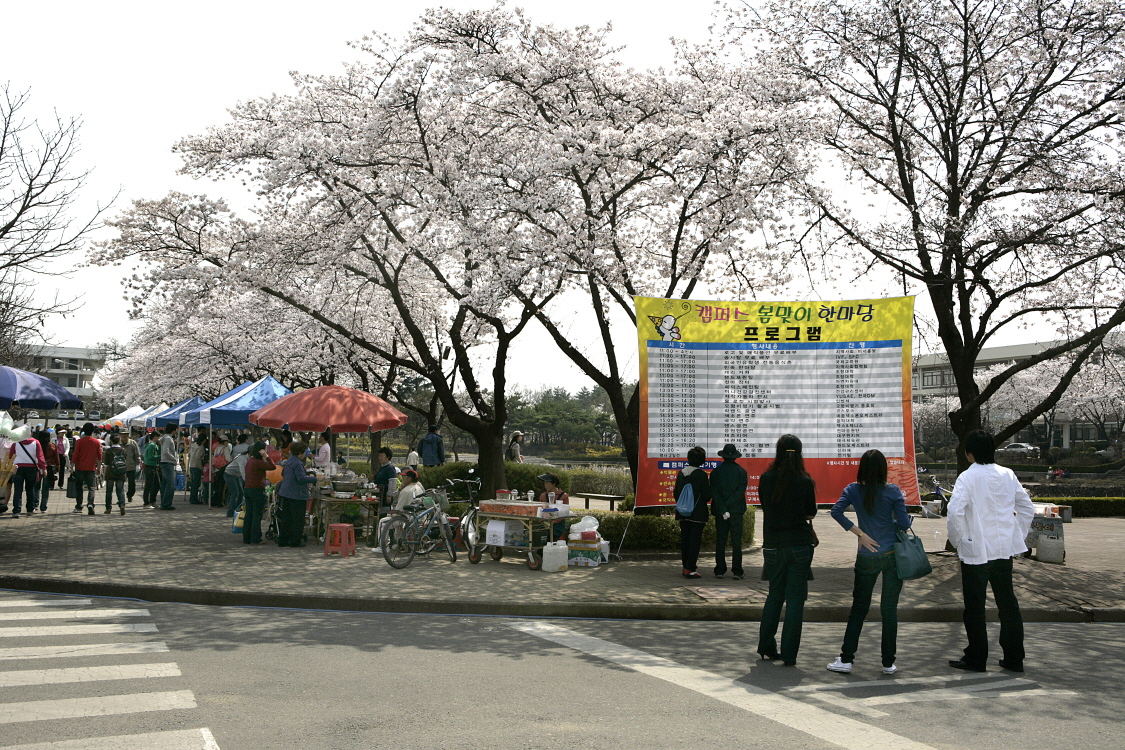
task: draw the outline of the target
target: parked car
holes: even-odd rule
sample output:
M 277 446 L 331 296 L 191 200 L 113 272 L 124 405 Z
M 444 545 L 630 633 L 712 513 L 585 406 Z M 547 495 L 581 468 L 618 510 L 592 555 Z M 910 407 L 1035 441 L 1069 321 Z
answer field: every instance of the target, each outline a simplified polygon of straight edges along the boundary
M 40 415 L 38 411 L 29 411 L 27 417 L 29 419 L 39 419 Z
M 85 412 L 81 411 L 74 411 L 74 420 L 81 420 L 86 418 Z
M 998 454 L 1002 454 L 1007 457 L 1016 457 L 1037 458 L 1039 455 L 1039 450 L 1037 446 L 1025 443 L 1010 443 L 996 450 Z
M 100 412 L 96 411 L 92 411 L 88 413 L 88 419 L 93 422 L 98 422 L 101 418 Z
M 1095 451 L 1094 456 L 1106 462 L 1110 462 L 1116 459 L 1113 451 L 1109 449 L 1104 449 L 1102 450 Z

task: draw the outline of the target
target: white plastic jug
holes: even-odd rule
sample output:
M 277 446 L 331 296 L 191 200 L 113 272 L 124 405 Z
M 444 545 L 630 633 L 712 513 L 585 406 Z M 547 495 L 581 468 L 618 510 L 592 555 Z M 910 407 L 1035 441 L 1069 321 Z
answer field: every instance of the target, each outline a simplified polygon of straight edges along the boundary
M 542 570 L 549 572 L 563 572 L 567 570 L 568 566 L 568 547 L 565 540 L 561 540 L 556 542 L 550 542 L 545 545 L 543 549 L 543 557 Z

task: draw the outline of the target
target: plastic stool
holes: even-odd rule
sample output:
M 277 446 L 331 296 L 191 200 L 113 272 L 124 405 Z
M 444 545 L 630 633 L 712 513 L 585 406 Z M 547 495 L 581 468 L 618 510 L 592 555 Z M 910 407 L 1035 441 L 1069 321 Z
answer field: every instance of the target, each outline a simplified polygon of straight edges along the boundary
M 354 526 L 350 524 L 329 524 L 327 531 L 324 552 L 325 557 L 334 552 L 338 552 L 343 557 L 356 554 L 356 548 L 354 534 Z

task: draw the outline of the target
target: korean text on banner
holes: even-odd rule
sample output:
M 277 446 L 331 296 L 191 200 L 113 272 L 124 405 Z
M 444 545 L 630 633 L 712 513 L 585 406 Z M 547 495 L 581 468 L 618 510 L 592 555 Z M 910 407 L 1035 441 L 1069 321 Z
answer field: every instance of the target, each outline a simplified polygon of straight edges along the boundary
M 919 504 L 914 455 L 911 404 L 911 344 L 914 297 L 841 301 L 697 301 L 636 297 L 640 359 L 640 458 L 636 506 L 674 505 L 671 491 L 688 449 L 698 444 L 713 458 L 726 443 L 733 443 L 744 456 L 739 461 L 749 472 L 748 502 L 757 503 L 757 482 L 773 457 L 778 436 L 789 432 L 801 438 L 806 467 L 817 483 L 817 503 L 832 503 L 855 477 L 860 456 L 873 447 L 887 455 L 889 479 L 906 493 L 908 504 Z M 717 466 L 720 459 L 710 458 L 705 468 Z

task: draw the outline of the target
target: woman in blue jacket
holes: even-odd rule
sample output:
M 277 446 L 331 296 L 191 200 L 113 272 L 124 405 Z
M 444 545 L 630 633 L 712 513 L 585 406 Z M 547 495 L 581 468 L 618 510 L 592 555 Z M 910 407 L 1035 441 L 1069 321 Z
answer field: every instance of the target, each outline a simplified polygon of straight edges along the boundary
M 831 671 L 850 674 L 864 620 L 869 610 L 876 580 L 883 575 L 880 605 L 882 625 L 881 652 L 883 674 L 892 674 L 898 670 L 895 664 L 897 644 L 897 608 L 902 582 L 898 576 L 893 549 L 898 530 L 910 528 L 911 520 L 906 510 L 904 494 L 896 485 L 887 484 L 888 465 L 885 456 L 879 450 L 868 450 L 860 459 L 856 482 L 848 485 L 829 513 L 844 529 L 858 536 L 859 544 L 854 571 L 853 599 L 840 656 L 826 668 Z M 858 524 L 854 523 L 844 515 L 849 506 L 854 508 Z
M 317 483 L 317 475 L 306 473 L 304 459 L 307 447 L 303 442 L 297 441 L 290 444 L 290 456 L 283 464 L 282 481 L 278 489 L 280 500 L 279 519 L 278 547 L 304 547 L 303 536 L 307 503 L 309 498 L 308 485 Z

